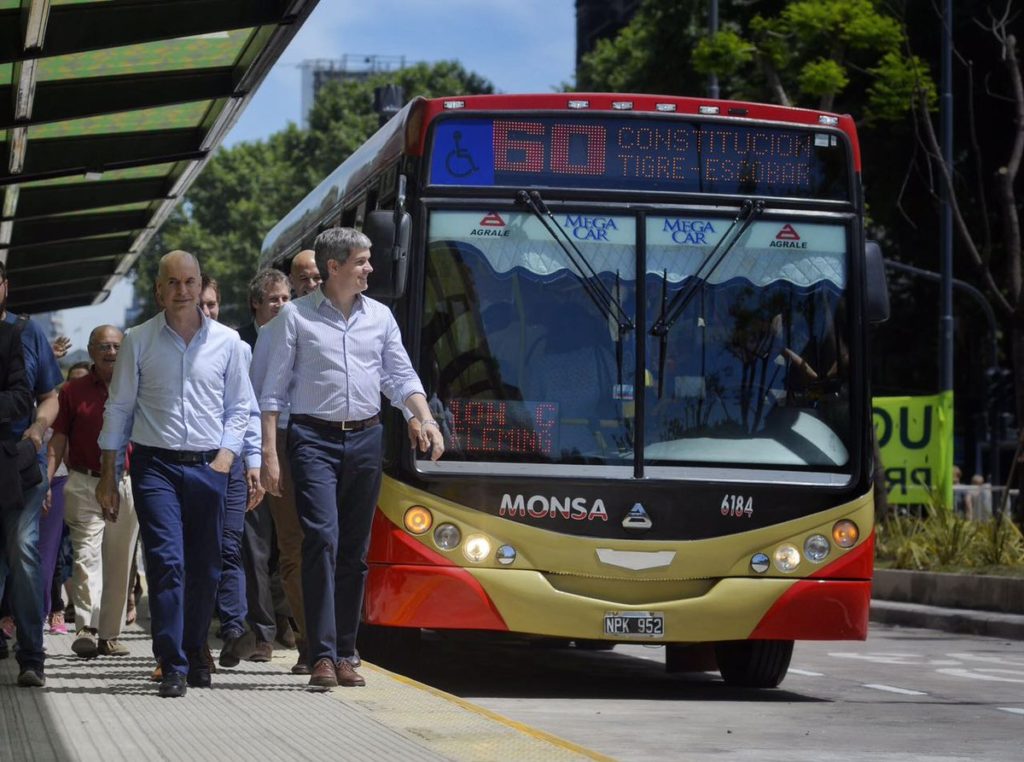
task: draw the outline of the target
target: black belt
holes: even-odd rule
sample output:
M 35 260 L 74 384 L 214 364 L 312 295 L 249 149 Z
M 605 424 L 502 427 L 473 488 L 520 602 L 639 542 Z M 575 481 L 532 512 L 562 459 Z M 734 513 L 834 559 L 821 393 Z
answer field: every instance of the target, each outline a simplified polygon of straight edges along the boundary
M 209 463 L 214 460 L 220 449 L 201 451 L 181 451 L 149 446 L 133 443 L 134 453 L 158 457 L 166 461 L 183 464 Z
M 74 466 L 68 465 L 68 470 L 72 471 L 93 477 L 97 478 L 101 477 L 101 472 L 86 468 L 79 468 Z
M 293 414 L 290 415 L 289 420 L 298 423 L 315 427 L 350 432 L 357 432 L 376 425 L 381 422 L 379 414 L 375 415 L 363 420 L 337 421 L 333 421 L 306 414 Z

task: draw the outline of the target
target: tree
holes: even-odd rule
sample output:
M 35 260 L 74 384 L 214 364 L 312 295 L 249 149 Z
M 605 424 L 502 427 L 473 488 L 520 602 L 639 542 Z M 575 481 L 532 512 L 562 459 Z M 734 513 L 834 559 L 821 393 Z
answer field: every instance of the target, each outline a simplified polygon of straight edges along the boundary
M 256 268 L 262 239 L 278 220 L 345 159 L 377 129 L 379 119 L 373 108 L 373 88 L 386 84 L 400 84 L 406 97 L 492 93 L 492 84 L 453 61 L 430 64 L 417 64 L 399 71 L 361 81 L 332 82 L 321 89 L 309 116 L 309 129 L 301 129 L 293 124 L 265 139 L 218 150 L 139 262 L 135 290 L 149 314 L 155 309 L 152 294 L 159 256 L 173 249 L 184 249 L 198 255 L 204 272 L 219 281 L 222 297 L 221 320 L 238 325 L 248 318 L 247 285 Z

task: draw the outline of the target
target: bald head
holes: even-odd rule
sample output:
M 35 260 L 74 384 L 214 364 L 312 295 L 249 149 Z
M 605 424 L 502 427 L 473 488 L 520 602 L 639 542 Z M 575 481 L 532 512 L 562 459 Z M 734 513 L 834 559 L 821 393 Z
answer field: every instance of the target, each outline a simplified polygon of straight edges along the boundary
M 307 249 L 299 252 L 291 262 L 290 276 L 291 286 L 297 297 L 304 296 L 317 288 L 322 280 L 316 264 L 314 250 Z
M 96 372 L 100 379 L 109 384 L 120 347 L 123 340 L 123 332 L 113 325 L 101 325 L 93 329 L 90 334 L 88 346 L 88 352 Z
M 156 284 L 157 300 L 168 315 L 185 315 L 196 309 L 201 289 L 201 275 L 199 263 L 195 256 L 186 251 L 176 250 L 166 254 L 160 259 Z

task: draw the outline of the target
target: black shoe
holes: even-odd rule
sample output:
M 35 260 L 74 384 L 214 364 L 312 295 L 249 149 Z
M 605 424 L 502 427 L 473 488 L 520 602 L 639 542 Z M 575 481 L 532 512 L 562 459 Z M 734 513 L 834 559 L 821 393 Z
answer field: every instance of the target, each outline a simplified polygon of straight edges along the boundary
M 175 672 L 170 672 L 162 677 L 161 683 L 159 689 L 159 696 L 165 698 L 173 698 L 185 696 L 187 690 L 185 682 L 185 678 L 182 674 Z
M 43 687 L 45 684 L 45 677 L 42 668 L 26 667 L 21 670 L 17 680 L 18 687 Z
M 0 634 L 0 661 L 9 657 L 10 651 L 7 643 L 7 639 Z
M 238 643 L 242 637 L 242 633 L 230 632 L 224 638 L 224 643 L 219 656 L 219 666 L 226 668 L 232 668 L 237 666 L 240 662 L 240 658 L 238 654 Z
M 188 654 L 189 662 L 189 668 L 187 676 L 187 683 L 189 687 L 206 688 L 211 687 L 211 674 L 209 664 L 203 652 L 202 651 Z

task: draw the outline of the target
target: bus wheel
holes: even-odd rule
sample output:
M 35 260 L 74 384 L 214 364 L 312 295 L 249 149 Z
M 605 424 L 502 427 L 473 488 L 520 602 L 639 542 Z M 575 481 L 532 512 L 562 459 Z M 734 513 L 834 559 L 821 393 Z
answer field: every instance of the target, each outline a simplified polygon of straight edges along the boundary
M 779 685 L 787 673 L 793 650 L 794 642 L 779 640 L 748 640 L 720 642 L 716 644 L 715 653 L 720 673 L 727 685 L 760 688 L 773 688 Z

